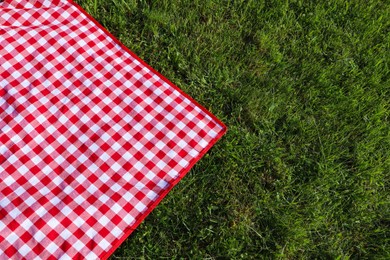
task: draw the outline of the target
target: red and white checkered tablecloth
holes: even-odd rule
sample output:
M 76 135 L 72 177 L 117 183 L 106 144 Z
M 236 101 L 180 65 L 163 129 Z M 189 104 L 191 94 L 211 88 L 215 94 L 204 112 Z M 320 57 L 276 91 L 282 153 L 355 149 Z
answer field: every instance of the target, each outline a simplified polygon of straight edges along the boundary
M 107 259 L 171 189 L 225 132 L 226 128 L 218 119 L 132 53 L 78 6 L 68 0 L 6 0 L 0 4 L 0 259 Z

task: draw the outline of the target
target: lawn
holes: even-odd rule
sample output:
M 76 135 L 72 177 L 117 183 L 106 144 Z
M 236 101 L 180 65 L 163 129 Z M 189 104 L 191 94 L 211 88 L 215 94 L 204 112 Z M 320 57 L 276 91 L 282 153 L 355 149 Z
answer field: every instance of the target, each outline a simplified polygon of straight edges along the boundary
M 305 1 L 157 0 L 81 0 L 76 1 L 135 53 L 207 108 L 228 125 L 228 132 L 172 191 L 113 255 L 111 259 L 154 258 L 241 258 L 248 259 L 271 258 L 295 259 L 330 258 L 346 259 L 351 258 L 390 259 L 390 74 L 390 2 L 377 0 L 333 1 Z

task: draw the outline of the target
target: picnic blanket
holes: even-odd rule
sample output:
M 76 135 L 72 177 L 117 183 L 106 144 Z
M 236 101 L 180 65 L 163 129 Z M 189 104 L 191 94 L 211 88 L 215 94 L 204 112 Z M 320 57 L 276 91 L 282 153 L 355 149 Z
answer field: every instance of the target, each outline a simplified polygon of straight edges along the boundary
M 76 4 L 67 0 L 5 0 L 0 5 L 0 259 L 107 259 L 172 188 L 227 130 L 218 119 L 130 51 Z

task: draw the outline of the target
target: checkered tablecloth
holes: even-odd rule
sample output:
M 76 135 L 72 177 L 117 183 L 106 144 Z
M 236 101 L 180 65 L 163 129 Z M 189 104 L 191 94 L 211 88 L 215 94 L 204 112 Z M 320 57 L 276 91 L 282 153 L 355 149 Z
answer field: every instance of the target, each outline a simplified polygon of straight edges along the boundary
M 65 0 L 6 0 L 0 4 L 0 259 L 106 259 L 120 245 L 169 191 L 222 135 L 226 129 L 222 123 L 201 106 L 132 53 L 79 7 L 72 2 Z

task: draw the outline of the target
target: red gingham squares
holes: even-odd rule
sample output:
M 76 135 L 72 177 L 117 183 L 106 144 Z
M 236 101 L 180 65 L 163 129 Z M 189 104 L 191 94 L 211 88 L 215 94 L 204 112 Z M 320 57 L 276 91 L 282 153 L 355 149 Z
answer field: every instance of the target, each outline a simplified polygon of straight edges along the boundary
M 169 191 L 225 132 L 226 128 L 220 121 L 127 49 L 78 6 L 66 0 L 6 0 L 0 4 L 0 259 L 106 259 L 140 223 Z

